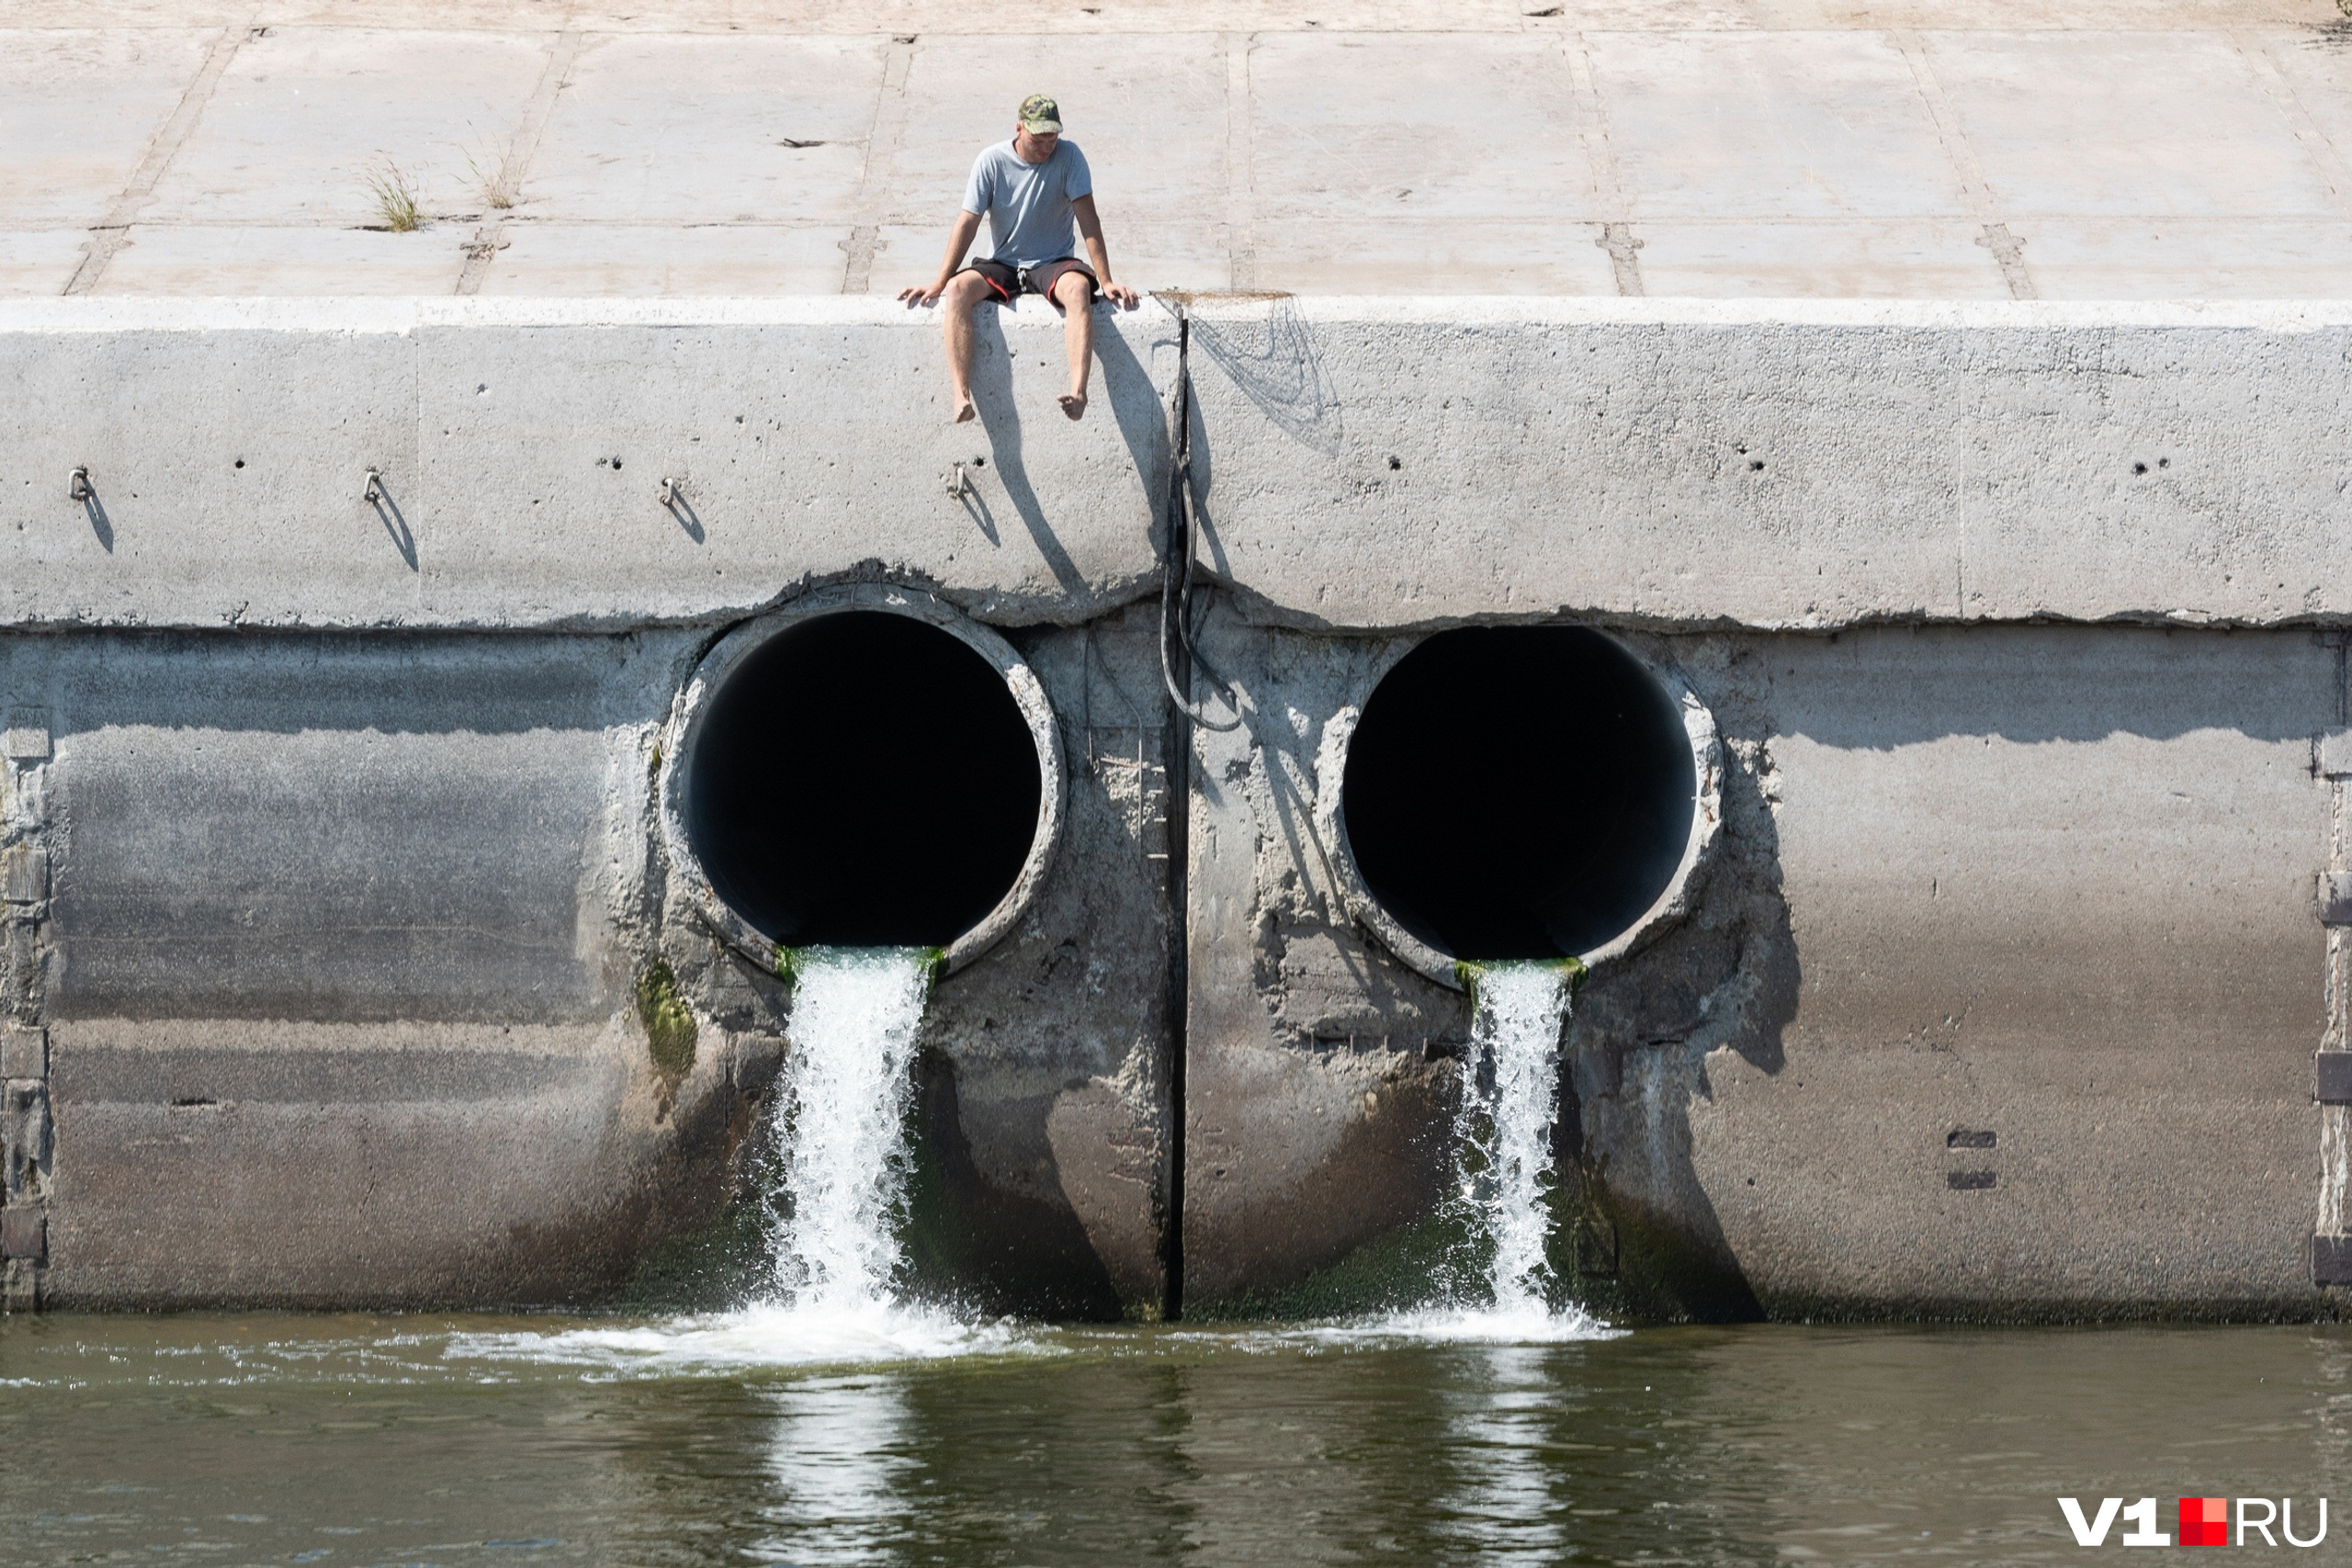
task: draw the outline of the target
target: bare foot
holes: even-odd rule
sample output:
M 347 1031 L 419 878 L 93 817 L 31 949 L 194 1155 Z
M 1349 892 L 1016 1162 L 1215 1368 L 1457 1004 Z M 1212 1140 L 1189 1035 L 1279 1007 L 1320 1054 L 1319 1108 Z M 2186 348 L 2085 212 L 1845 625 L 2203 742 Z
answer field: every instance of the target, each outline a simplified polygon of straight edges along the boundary
M 1068 418 L 1074 422 L 1081 420 L 1087 406 L 1088 399 L 1084 393 L 1063 394 L 1057 400 L 1062 410 Z
M 969 422 L 976 418 L 977 412 L 975 402 L 969 392 L 956 394 L 956 404 L 951 423 L 960 423 Z

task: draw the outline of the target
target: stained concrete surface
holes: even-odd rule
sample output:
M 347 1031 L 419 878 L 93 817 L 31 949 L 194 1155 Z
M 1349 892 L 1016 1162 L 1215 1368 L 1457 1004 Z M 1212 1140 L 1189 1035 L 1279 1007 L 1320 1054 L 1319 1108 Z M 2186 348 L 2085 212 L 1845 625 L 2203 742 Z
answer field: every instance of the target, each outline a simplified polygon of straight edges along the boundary
M 2052 299 L 2344 297 L 2352 226 L 2352 30 L 2326 0 L 2091 0 L 2039 7 L 1669 3 L 1352 6 L 1329 17 L 1298 4 L 754 6 L 709 3 L 628 10 L 504 4 L 221 6 L 174 4 L 17 7 L 0 55 L 0 293 L 164 294 L 889 295 L 934 269 L 972 151 L 1001 135 L 1024 92 L 1054 90 L 1095 168 L 1118 272 L 1142 288 L 1467 295 L 1498 293 Z M 416 233 L 382 232 L 369 179 L 403 169 L 429 220 Z
M 2324 934 L 2312 917 L 2309 871 L 2326 852 L 2331 788 L 2312 772 L 2312 734 L 2335 723 L 2343 694 L 2338 650 L 2312 637 L 2117 631 L 2095 637 L 2018 626 L 1968 634 L 1904 629 L 1739 646 L 1701 679 L 1733 733 L 1753 737 L 1748 786 L 1769 794 L 1794 1003 L 1781 1034 L 1662 1048 L 1702 1069 L 1689 1109 L 1691 1165 L 1747 1279 L 1770 1306 L 1792 1314 L 1859 1292 L 1884 1302 L 2005 1302 L 2013 1312 L 2127 1299 L 2206 1309 L 2232 1302 L 2273 1308 L 2311 1295 L 2303 1247 L 2317 1144 L 2306 1056 L 2325 1025 Z
M 2331 791 L 2312 772 L 2312 738 L 2340 712 L 2339 651 L 2305 634 L 2008 628 L 1857 630 L 1830 638 L 1712 635 L 1634 639 L 1714 710 L 1727 745 L 1726 835 L 1686 915 L 1594 974 L 1570 1029 L 1570 1094 L 1555 1144 L 1566 1168 L 1560 1263 L 1591 1292 L 1641 1313 L 1996 1316 L 2318 1312 L 2306 1245 L 2320 1167 L 2308 1058 L 2326 1022 L 2311 875 L 2326 856 Z M 1441 1211 L 1466 1010 L 1372 943 L 1345 914 L 1313 804 L 1339 784 L 1331 732 L 1367 699 L 1386 660 L 1381 641 L 1306 635 L 1215 617 L 1203 653 L 1247 718 L 1241 730 L 1202 735 L 1196 795 L 1186 1217 L 1187 1298 L 1199 1309 L 1305 1288 L 1363 1244 Z M 1513 846 L 1469 823 L 1439 825 L 1469 863 L 1508 860 Z
M 707 638 L 678 633 L 516 638 L 252 635 L 0 638 L 0 688 L 48 716 L 54 754 L 10 777 L 9 841 L 39 847 L 54 874 L 39 899 L 10 891 L 10 931 L 28 944 L 9 975 L 11 1011 L 45 1026 L 55 1146 L 33 1193 L 54 1212 L 45 1299 L 115 1307 L 208 1301 L 384 1304 L 581 1299 L 619 1288 L 654 1242 L 711 1221 L 739 1182 L 757 1187 L 763 1093 L 776 1069 L 788 1003 L 684 907 L 655 849 L 648 768 L 675 686 Z M 1099 626 L 1037 632 L 1029 653 L 1054 698 L 1073 766 L 1064 844 L 1042 897 L 982 968 L 943 987 L 924 1024 L 926 1113 L 943 1180 L 923 1224 L 965 1299 L 1061 1316 L 1157 1313 L 1165 1296 L 1169 1048 L 1166 775 L 1150 617 L 1115 615 Z M 672 963 L 702 1023 L 694 1066 L 678 1078 L 657 1067 L 631 1001 L 638 975 L 657 953 Z

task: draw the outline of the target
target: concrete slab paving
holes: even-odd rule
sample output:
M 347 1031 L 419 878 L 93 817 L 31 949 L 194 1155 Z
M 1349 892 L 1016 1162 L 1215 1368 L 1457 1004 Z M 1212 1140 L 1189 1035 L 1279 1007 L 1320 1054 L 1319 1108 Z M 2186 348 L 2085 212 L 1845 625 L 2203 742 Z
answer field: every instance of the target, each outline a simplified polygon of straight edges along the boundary
M 2161 215 L 2335 216 L 2343 210 L 2231 38 L 2225 35 L 2177 33 L 2030 34 L 1928 34 L 1927 55 L 2004 210 L 2025 215 Z
M 386 0 L 326 15 L 302 4 L 235 12 L 200 0 L 135 0 L 68 13 L 38 0 L 0 39 L 0 138 L 29 152 L 0 172 L 1 291 L 435 292 L 673 294 L 886 293 L 930 276 L 974 151 L 1005 134 L 1021 94 L 1055 91 L 1093 166 L 1119 271 L 1142 286 L 1363 293 L 1640 293 L 1715 297 L 2250 299 L 2352 293 L 2335 236 L 2352 218 L 2352 24 L 2324 0 L 2073 0 L 2018 17 L 2003 6 L 1589 0 L 1549 17 L 1476 0 L 1435 13 L 1378 2 L 1329 17 L 1262 0 L 995 10 L 922 0 L 553 11 L 521 0 Z M 471 265 L 412 268 L 413 254 L 304 237 L 311 228 L 379 221 L 367 180 L 390 160 L 407 170 L 430 218 L 490 247 Z M 124 262 L 56 272 L 50 233 L 136 222 Z M 513 161 L 517 204 L 495 209 L 481 178 Z M 209 225 L 235 231 L 161 240 L 162 230 Z
M 345 227 L 275 227 L 264 225 L 144 225 L 133 228 L 112 260 L 96 291 L 105 294 L 143 294 L 202 297 L 250 294 L 293 296 L 394 296 L 449 293 L 463 266 L 462 248 L 473 231 L 469 225 L 435 224 L 411 233 L 390 233 Z
M 1978 225 L 1963 219 L 1835 221 L 1645 222 L 1639 226 L 1641 274 L 1649 294 L 1666 296 L 1782 298 L 1869 298 L 2007 299 L 2010 291 Z
M 525 190 L 529 219 L 577 223 L 813 223 L 849 220 L 882 74 L 882 47 L 871 39 L 631 37 L 596 39 L 583 50 L 558 96 Z
M 850 237 L 849 226 L 607 224 L 530 223 L 511 224 L 501 235 L 506 245 L 485 273 L 480 292 L 492 295 L 695 297 L 833 293 L 841 287 Z
M 2044 297 L 2052 299 L 2110 299 L 2304 298 L 2340 296 L 2346 290 L 2346 268 L 2352 268 L 2352 223 L 2327 220 L 2283 220 L 2168 219 L 2047 220 L 2033 223 L 2026 255 Z
M 212 29 L 163 28 L 113 31 L 85 29 L 17 33 L 0 53 L 0 218 L 7 227 L 96 223 L 132 174 L 149 140 L 175 107 L 199 67 Z
M 1262 218 L 1432 219 L 1537 216 L 1604 218 L 1584 139 L 1591 125 L 1576 102 L 1571 73 L 1557 39 L 1544 36 L 1457 35 L 1435 50 L 1424 39 L 1401 36 L 1339 38 L 1273 34 L 1260 39 L 1247 59 L 1251 130 L 1249 184 Z
M 1530 0 L 1458 0 L 1441 7 L 1405 0 L 1360 0 L 1342 7 L 1325 0 L 1106 0 L 1099 6 L 1071 6 L 1063 0 L 1005 0 L 986 13 L 990 30 L 1008 33 L 1054 32 L 1106 36 L 1208 30 L 1517 31 L 1858 28 L 1956 27 L 2059 31 L 2078 28 L 2290 26 L 2324 28 L 2341 20 L 2328 0 L 2045 0 L 2025 8 L 2008 0 L 1563 0 L 1557 17 L 1529 17 Z M 547 0 L 20 0 L 11 17 L 25 26 L 243 25 L 475 28 L 494 31 L 542 27 L 562 19 L 586 31 L 677 31 L 878 34 L 971 30 L 970 0 L 617 0 L 568 6 L 558 16 Z
M 1850 33 L 1624 34 L 1598 35 L 1588 41 L 1593 75 L 1609 117 L 1611 141 L 1628 197 L 1628 217 L 1653 218 L 1913 216 L 1965 214 L 1966 196 L 1905 58 L 1885 36 Z
M 382 220 L 367 182 L 390 159 L 410 176 L 428 212 L 479 211 L 482 203 L 467 173 L 463 152 L 502 145 L 545 67 L 544 38 L 359 29 L 269 29 L 240 46 L 192 132 L 158 183 L 147 221 L 268 223 L 301 220 L 363 225 Z
M 1463 293 L 1611 295 L 1618 291 L 1610 257 L 1600 244 L 1603 226 L 1595 222 L 1476 218 L 1418 224 L 1401 219 L 1261 223 L 1254 231 L 1251 287 L 1317 294 Z
M 2299 142 L 2331 190 L 2342 213 L 2352 214 L 2352 18 L 2347 18 L 2347 32 L 2344 40 L 2326 41 L 2291 35 L 2239 33 L 2235 40 L 2283 118 L 2294 129 Z
M 17 230 L 0 229 L 0 296 L 52 296 L 62 294 L 77 268 L 90 237 L 85 230 Z

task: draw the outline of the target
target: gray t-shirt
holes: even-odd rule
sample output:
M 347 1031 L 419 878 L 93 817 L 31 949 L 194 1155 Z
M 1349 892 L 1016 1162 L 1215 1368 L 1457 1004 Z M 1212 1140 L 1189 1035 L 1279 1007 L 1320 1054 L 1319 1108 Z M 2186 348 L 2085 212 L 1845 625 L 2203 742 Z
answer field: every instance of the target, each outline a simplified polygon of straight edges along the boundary
M 993 244 L 990 259 L 1017 267 L 1029 267 L 1077 254 L 1071 203 L 1091 194 L 1091 171 L 1078 146 L 1064 138 L 1045 164 L 1033 165 L 1021 159 L 1010 140 L 983 149 L 972 167 L 963 205 L 965 212 L 988 217 Z

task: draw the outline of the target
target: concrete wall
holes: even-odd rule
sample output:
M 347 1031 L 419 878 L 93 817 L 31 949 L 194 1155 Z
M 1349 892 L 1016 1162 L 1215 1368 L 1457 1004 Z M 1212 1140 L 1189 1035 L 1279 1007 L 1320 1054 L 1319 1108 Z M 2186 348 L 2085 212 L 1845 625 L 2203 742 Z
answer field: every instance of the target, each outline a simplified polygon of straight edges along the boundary
M 2352 439 L 2343 378 L 2352 306 L 1205 299 L 1195 337 L 1210 563 L 1274 618 L 1331 627 L 1429 625 L 1469 615 L 1580 613 L 1623 624 L 1824 629 L 1873 619 L 2139 619 L 2270 626 L 2352 614 L 2336 560 Z M 802 583 L 876 561 L 1001 624 L 1088 620 L 1147 590 L 1174 322 L 1158 305 L 1105 320 L 1099 348 L 1106 405 L 1075 427 L 1054 410 L 1057 322 L 1035 309 L 989 325 L 978 428 L 947 426 L 933 317 L 871 301 L 59 301 L 0 303 L 0 394 L 16 415 L 0 433 L 0 616 L 10 626 L 609 628 L 739 616 Z M 66 502 L 74 466 L 90 467 L 97 502 Z M 682 480 L 688 508 L 674 515 L 654 499 L 662 478 Z M 370 466 L 389 492 L 381 510 L 360 500 Z M 969 501 L 946 492 L 959 461 L 977 482 Z
M 2328 864 L 2334 788 L 2313 772 L 2313 740 L 2342 711 L 2342 651 L 2310 633 L 2002 626 L 1868 628 L 1823 637 L 1741 633 L 1633 637 L 1643 654 L 1678 672 L 1714 712 L 1724 737 L 1724 835 L 1684 919 L 1596 974 L 1576 1010 L 1568 1106 L 1555 1143 L 1568 1156 L 1558 1261 L 1600 1298 L 1644 1313 L 1912 1313 L 1994 1316 L 2324 1310 L 2310 1269 L 2322 1136 L 2309 1060 L 2327 1032 L 2328 946 L 2312 906 L 2313 874 Z M 1269 627 L 1229 615 L 1214 621 L 1204 649 L 1251 717 L 1245 731 L 1202 737 L 1196 807 L 1186 1251 L 1193 1303 L 1310 1303 L 1396 1281 L 1346 1254 L 1434 1207 L 1449 1169 L 1443 1132 L 1468 1021 L 1461 998 L 1406 971 L 1349 920 L 1314 803 L 1338 782 L 1329 734 L 1374 685 L 1383 645 Z M 1469 824 L 1436 824 L 1468 857 L 1507 861 L 1516 847 Z
M 1053 412 L 1056 324 L 1023 312 L 987 334 L 978 426 L 945 427 L 930 320 L 860 304 L 40 305 L 0 308 L 0 706 L 5 712 L 11 1290 L 80 1304 L 572 1299 L 615 1287 L 655 1242 L 707 1220 L 741 1185 L 788 998 L 717 944 L 670 892 L 647 796 L 650 754 L 697 654 L 729 624 L 817 582 L 876 576 L 927 585 L 1012 634 L 1055 702 L 1073 776 L 1069 836 L 1039 901 L 1005 943 L 941 987 L 927 1028 L 926 1130 L 947 1211 L 938 1266 L 975 1295 L 1033 1311 L 1159 1311 L 1175 1262 L 1194 1311 L 1328 1300 L 1397 1266 L 1443 1180 L 1463 1003 L 1391 958 L 1348 918 L 1318 820 L 1349 716 L 1420 629 L 1476 618 L 1605 624 L 1708 704 L 1724 738 L 1724 834 L 1685 916 L 1593 980 L 1576 1027 L 1562 1258 L 1592 1292 L 1642 1312 L 2308 1312 L 2323 1171 L 2308 1055 L 2342 1032 L 2311 890 L 2345 839 L 2313 738 L 2342 724 L 2347 313 L 2339 308 L 1522 305 L 1204 300 L 1192 341 L 1208 607 L 1196 695 L 1242 726 L 1194 736 L 1190 788 L 1170 797 L 1151 607 L 1173 322 L 1156 309 L 1104 321 L 1104 398 L 1080 426 Z M 693 1069 L 670 1076 L 649 1055 L 633 987 L 662 955 L 700 1022 Z M 1170 1011 L 1170 818 L 1188 850 L 1183 1015 Z

